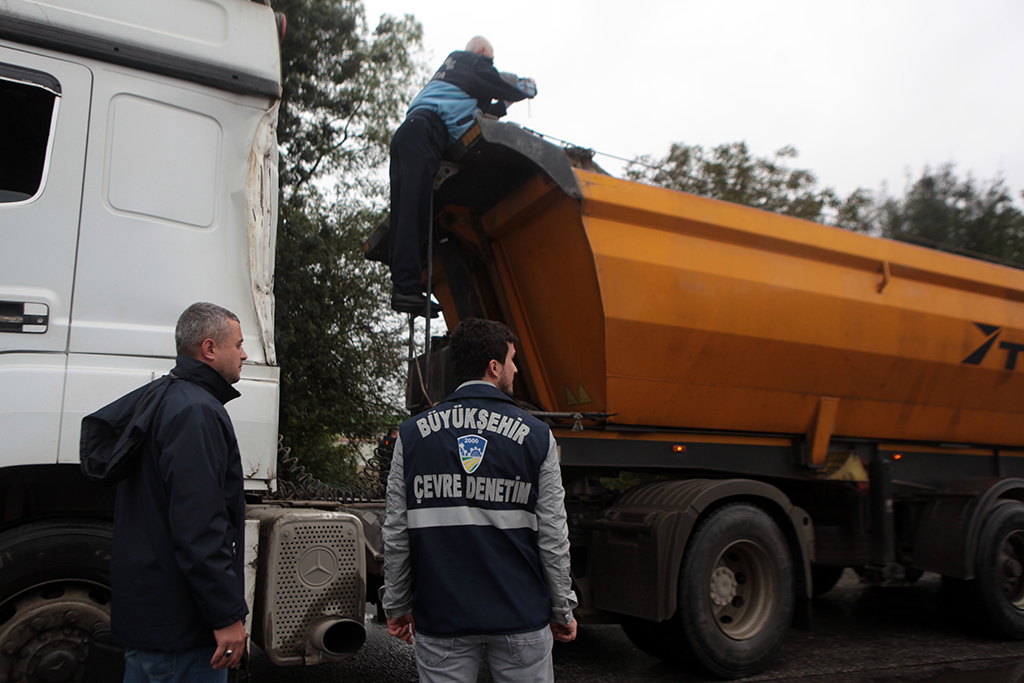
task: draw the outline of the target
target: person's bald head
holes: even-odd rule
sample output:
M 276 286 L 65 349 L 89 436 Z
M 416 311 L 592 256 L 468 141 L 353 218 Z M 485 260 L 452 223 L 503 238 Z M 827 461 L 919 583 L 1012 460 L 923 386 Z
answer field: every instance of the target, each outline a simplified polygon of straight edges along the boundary
M 483 55 L 493 60 L 494 55 L 493 48 L 490 42 L 485 38 L 481 36 L 474 36 L 467 44 L 465 50 L 467 52 Z

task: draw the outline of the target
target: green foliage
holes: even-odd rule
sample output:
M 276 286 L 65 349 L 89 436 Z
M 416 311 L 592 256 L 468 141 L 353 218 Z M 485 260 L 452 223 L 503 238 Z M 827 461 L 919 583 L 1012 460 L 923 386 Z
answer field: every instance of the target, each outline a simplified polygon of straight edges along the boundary
M 934 172 L 926 168 L 919 179 L 909 184 L 902 199 L 885 198 L 879 204 L 875 221 L 881 234 L 886 237 L 973 256 L 979 256 L 1024 268 L 1024 215 L 1013 203 L 1012 197 L 1001 179 L 978 184 L 969 174 L 965 180 L 957 177 L 952 163 L 940 167 Z
M 382 187 L 364 185 L 364 179 L 387 161 L 390 137 L 411 96 L 412 86 L 423 78 L 423 67 L 413 59 L 421 46 L 422 28 L 410 15 L 402 19 L 385 16 L 371 36 L 366 26 L 362 4 L 356 0 L 277 0 L 274 7 L 288 16 L 288 29 L 282 52 L 284 83 L 278 135 L 282 150 L 281 185 L 286 197 L 307 191 L 311 183 L 330 176 L 343 184 L 344 189 L 361 188 L 379 196 Z
M 875 193 L 859 188 L 843 199 L 832 188 L 819 188 L 813 172 L 788 167 L 787 162 L 798 155 L 792 147 L 784 147 L 771 157 L 753 158 L 744 142 L 720 145 L 709 150 L 697 145 L 673 144 L 666 158 L 638 157 L 626 170 L 629 179 L 758 208 L 858 231 L 1024 267 L 1024 215 L 1013 203 L 1013 198 L 1001 179 L 979 183 L 969 176 L 965 180 L 956 177 L 953 164 L 945 164 L 934 172 L 926 168 L 919 179 L 909 183 L 902 200 L 890 197 L 883 192 Z
M 391 416 L 399 412 L 397 391 L 404 342 L 402 321 L 388 313 L 389 286 L 386 269 L 363 260 L 361 242 L 381 219 L 386 187 L 379 171 L 388 159 L 388 142 L 410 96 L 411 87 L 423 74 L 413 58 L 421 43 L 421 28 L 412 18 L 384 18 L 373 34 L 367 29 L 362 4 L 353 0 L 277 0 L 274 8 L 287 14 L 288 30 L 282 49 L 284 84 L 278 131 L 281 150 L 281 193 L 275 286 L 277 347 L 281 366 L 281 432 L 293 455 L 314 476 L 331 483 L 345 483 L 354 475 L 355 449 L 350 440 L 380 438 Z
M 707 151 L 700 145 L 673 144 L 666 158 L 655 160 L 648 156 L 640 157 L 627 168 L 626 175 L 629 179 L 810 220 L 821 221 L 826 218 L 826 209 L 836 210 L 841 204 L 831 188 L 818 189 L 816 176 L 808 170 L 790 168 L 786 161 L 797 157 L 797 151 L 789 145 L 777 151 L 773 157 L 755 158 L 751 154 L 745 142 L 719 145 Z
M 874 194 L 862 188 L 858 188 L 845 199 L 838 202 L 833 206 L 834 214 L 829 224 L 859 232 L 878 234 L 877 224 L 879 211 Z

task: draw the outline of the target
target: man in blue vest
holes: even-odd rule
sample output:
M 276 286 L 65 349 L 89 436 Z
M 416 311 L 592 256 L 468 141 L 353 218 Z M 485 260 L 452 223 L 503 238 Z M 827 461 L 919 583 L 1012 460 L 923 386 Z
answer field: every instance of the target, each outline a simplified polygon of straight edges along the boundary
M 576 637 L 576 624 L 571 611 L 577 604 L 569 573 L 569 548 L 563 490 L 554 439 L 547 425 L 520 409 L 511 397 L 516 336 L 502 323 L 469 318 L 458 324 L 450 343 L 451 364 L 462 385 L 440 405 L 401 424 L 395 447 L 387 491 L 387 514 L 383 529 L 385 548 L 385 585 L 382 594 L 390 634 L 415 645 L 420 683 L 475 681 L 484 645 L 494 681 L 553 681 L 551 650 L 553 638 L 566 643 Z
M 389 265 L 393 284 L 392 309 L 421 316 L 426 310 L 426 300 L 421 284 L 422 264 L 431 221 L 430 206 L 434 178 L 440 167 L 441 159 L 451 142 L 460 138 L 473 124 L 478 113 L 500 117 L 505 115 L 507 104 L 536 96 L 536 85 L 532 80 L 499 73 L 493 65 L 493 48 L 486 39 L 476 36 L 468 43 L 465 50 L 451 53 L 429 82 L 410 104 L 406 119 L 396 132 L 391 142 L 390 180 L 391 192 Z M 431 315 L 435 316 L 440 307 L 432 303 Z

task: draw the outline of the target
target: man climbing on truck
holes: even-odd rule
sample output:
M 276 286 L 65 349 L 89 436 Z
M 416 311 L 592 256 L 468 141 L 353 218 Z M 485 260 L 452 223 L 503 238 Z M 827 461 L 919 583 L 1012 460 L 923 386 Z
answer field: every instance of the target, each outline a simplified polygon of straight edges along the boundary
M 506 114 L 507 104 L 536 96 L 536 86 L 532 79 L 520 79 L 497 71 L 493 65 L 494 47 L 484 38 L 477 36 L 470 40 L 465 50 L 451 53 L 430 81 L 411 103 L 406 119 L 396 132 L 391 142 L 390 180 L 391 184 L 391 221 L 390 266 L 393 285 L 392 308 L 397 311 L 419 315 L 426 311 L 426 300 L 420 283 L 424 248 L 429 230 L 431 198 L 434 178 L 440 167 L 441 159 L 451 142 L 459 138 L 473 124 L 477 112 L 500 117 Z M 432 318 L 441 307 L 431 304 Z

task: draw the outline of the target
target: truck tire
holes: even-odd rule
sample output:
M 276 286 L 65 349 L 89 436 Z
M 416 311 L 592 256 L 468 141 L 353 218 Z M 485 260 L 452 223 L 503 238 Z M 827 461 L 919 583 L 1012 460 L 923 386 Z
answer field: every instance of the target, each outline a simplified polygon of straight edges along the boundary
M 794 607 L 793 572 L 789 549 L 779 527 L 763 509 L 748 503 L 732 503 L 711 514 L 694 532 L 684 555 L 679 588 L 679 610 L 685 639 L 691 651 L 710 672 L 724 678 L 736 678 L 757 673 L 776 655 L 790 626 Z
M 979 539 L 976 559 L 974 589 L 981 610 L 998 633 L 1009 638 L 1024 639 L 1024 503 L 1007 500 L 996 504 L 985 520 Z
M 0 679 L 28 683 L 60 683 L 80 680 L 84 673 L 89 642 L 97 631 L 109 628 L 110 616 L 109 564 L 112 536 L 111 524 L 91 520 L 50 520 L 28 524 L 0 534 L 0 564 L 3 568 L 0 586 Z

